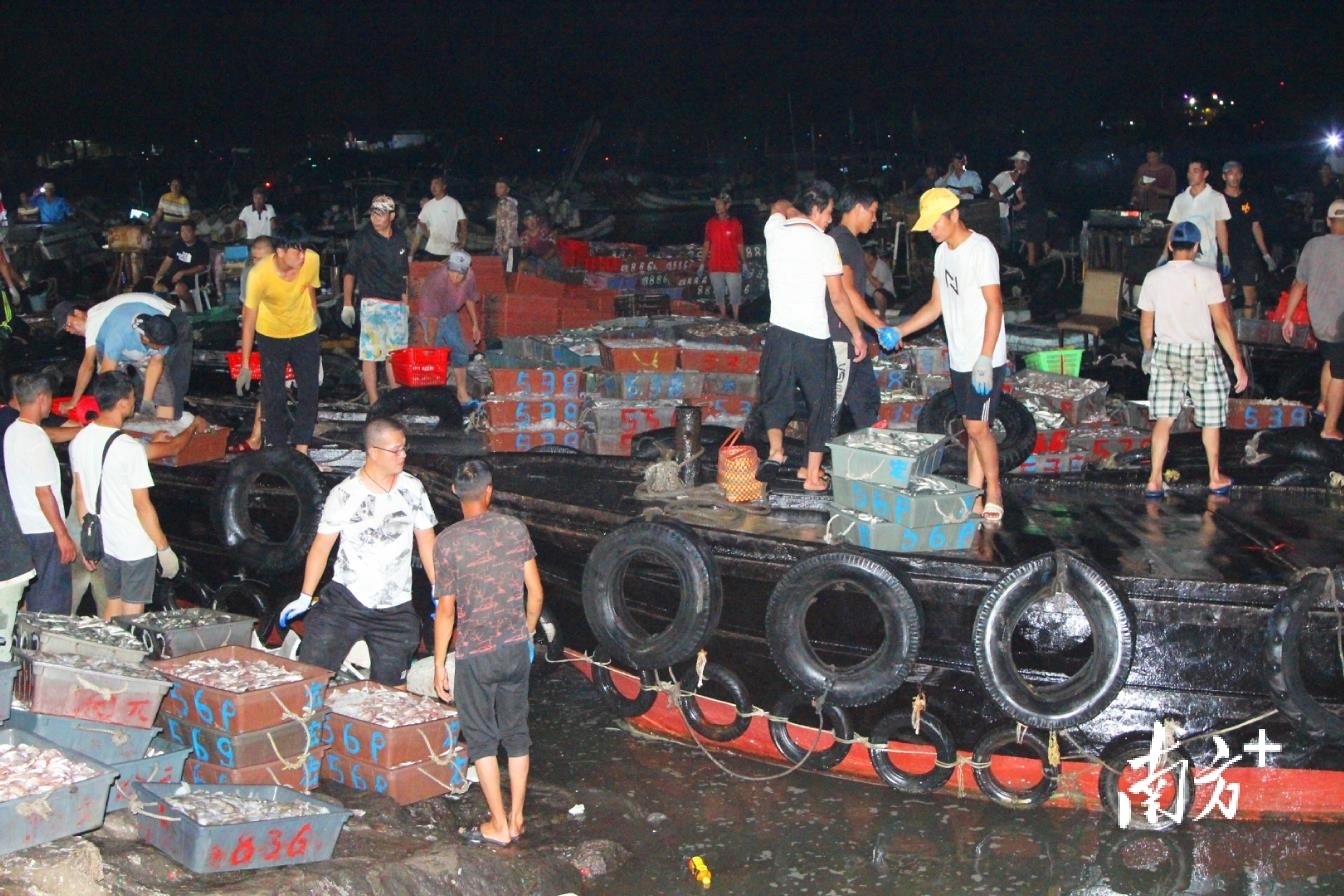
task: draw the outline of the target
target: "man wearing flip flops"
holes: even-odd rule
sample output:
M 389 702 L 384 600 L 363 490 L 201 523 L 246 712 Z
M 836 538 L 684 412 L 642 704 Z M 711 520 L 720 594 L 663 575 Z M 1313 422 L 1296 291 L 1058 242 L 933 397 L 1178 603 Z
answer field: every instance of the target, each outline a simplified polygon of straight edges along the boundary
M 1151 415 L 1155 420 L 1151 445 L 1151 469 L 1144 496 L 1157 501 L 1165 495 L 1163 468 L 1172 426 L 1188 395 L 1194 401 L 1194 422 L 1200 427 L 1209 469 L 1209 493 L 1227 496 L 1234 482 L 1219 469 L 1220 430 L 1226 421 L 1229 381 L 1217 348 L 1220 343 L 1232 361 L 1238 393 L 1247 387 L 1248 376 L 1238 349 L 1228 307 L 1217 271 L 1194 261 L 1201 248 L 1201 230 L 1191 221 L 1180 221 L 1172 227 L 1170 238 L 1172 261 L 1156 268 L 1145 277 L 1139 300 L 1143 372 L 1150 375 L 1149 398 Z

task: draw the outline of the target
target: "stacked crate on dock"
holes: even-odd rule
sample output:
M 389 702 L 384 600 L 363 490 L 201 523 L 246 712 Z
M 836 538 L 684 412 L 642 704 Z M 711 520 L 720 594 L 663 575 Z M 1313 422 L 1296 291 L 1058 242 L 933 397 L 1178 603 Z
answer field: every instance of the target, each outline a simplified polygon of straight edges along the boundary
M 582 446 L 585 451 L 599 455 L 630 456 L 634 438 L 642 433 L 673 426 L 676 408 L 681 404 L 681 400 L 632 400 L 597 398 L 591 396 L 585 401 L 580 420 L 584 432 Z
M 0 731 L 0 750 L 6 757 L 0 765 L 0 785 L 9 798 L 0 802 L 0 856 L 101 827 L 107 810 L 110 789 L 116 774 L 115 770 L 86 756 L 67 750 L 47 739 L 10 727 Z
M 157 719 L 172 742 L 192 749 L 182 776 L 192 784 L 274 784 L 307 791 L 317 784 L 324 747 L 320 740 L 325 713 L 324 692 L 332 673 L 323 668 L 277 657 L 260 650 L 230 646 L 151 663 L 173 683 Z
M 581 441 L 579 422 L 582 398 L 586 390 L 586 377 L 578 367 L 554 367 L 538 362 L 536 366 L 518 367 L 495 366 L 491 370 L 492 392 L 483 403 L 488 428 L 486 434 L 487 447 L 493 452 L 522 452 L 544 445 L 562 445 L 578 449 Z
M 459 726 L 456 709 L 433 700 L 371 682 L 359 682 L 333 688 L 328 697 L 331 712 L 323 731 L 323 742 L 329 749 L 322 767 L 322 778 L 358 791 L 368 791 L 386 795 L 403 806 L 448 793 L 459 793 L 466 788 L 467 755 L 458 742 Z

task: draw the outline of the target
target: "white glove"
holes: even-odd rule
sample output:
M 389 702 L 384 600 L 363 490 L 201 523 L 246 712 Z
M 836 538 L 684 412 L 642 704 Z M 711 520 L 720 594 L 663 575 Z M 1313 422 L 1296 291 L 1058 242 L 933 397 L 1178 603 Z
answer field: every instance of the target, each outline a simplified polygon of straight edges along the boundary
M 352 305 L 346 305 L 341 308 L 340 317 L 343 324 L 349 328 L 354 328 L 356 321 L 356 311 Z
M 972 384 L 977 394 L 982 395 L 990 395 L 993 383 L 993 369 L 991 357 L 982 355 L 977 358 L 972 370 Z
M 301 593 L 298 597 L 283 608 L 278 618 L 278 625 L 282 628 L 287 627 L 293 619 L 306 613 L 315 601 L 310 594 Z
M 252 381 L 252 376 L 251 369 L 249 364 L 243 364 L 240 368 L 236 381 L 235 388 L 236 394 L 240 397 L 246 392 Z
M 1269 272 L 1273 272 L 1276 270 L 1277 266 L 1271 254 L 1267 253 L 1263 253 L 1262 258 Z
M 177 576 L 180 571 L 180 561 L 170 545 L 165 547 L 157 551 L 157 557 L 161 570 L 161 576 L 167 579 L 171 579 Z
M 1143 352 L 1141 363 L 1141 369 L 1144 374 L 1151 374 L 1151 363 L 1153 352 L 1150 350 Z

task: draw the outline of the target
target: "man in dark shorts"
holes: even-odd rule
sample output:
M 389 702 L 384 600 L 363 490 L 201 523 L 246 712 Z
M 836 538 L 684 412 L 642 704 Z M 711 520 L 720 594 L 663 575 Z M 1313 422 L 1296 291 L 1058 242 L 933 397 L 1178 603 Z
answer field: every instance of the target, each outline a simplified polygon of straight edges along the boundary
M 939 244 L 935 254 L 931 300 L 895 328 L 897 337 L 924 329 L 942 316 L 947 334 L 952 385 L 970 442 L 967 483 L 984 488 L 983 505 L 977 500 L 976 510 L 987 524 L 1000 523 L 1003 513 L 998 453 L 992 427 L 1007 371 L 1007 352 L 997 252 L 990 238 L 970 230 L 960 216 L 959 199 L 951 190 L 936 188 L 921 195 L 920 215 L 912 230 L 927 231 Z M 883 347 L 894 347 L 884 340 Z
M 878 214 L 878 201 L 869 189 L 844 190 L 837 201 L 835 210 L 842 217 L 827 233 L 834 239 L 842 261 L 842 289 L 856 318 L 876 331 L 885 329 L 886 323 L 869 308 L 862 291 L 867 278 L 867 260 L 858 238 L 871 230 Z M 828 320 L 836 362 L 836 407 L 834 420 L 837 432 L 842 409 L 848 406 L 855 428 L 872 427 L 877 422 L 880 408 L 880 395 L 870 357 L 858 361 L 851 358 L 852 351 L 849 341 L 849 331 L 832 309 L 828 307 Z
M 527 721 L 532 639 L 541 613 L 543 594 L 534 548 L 524 525 L 518 520 L 489 510 L 493 493 L 491 468 L 482 460 L 468 460 L 457 468 L 452 489 L 461 502 L 463 520 L 441 532 L 434 545 L 435 594 L 437 599 L 434 646 L 434 683 L 439 698 L 451 702 L 445 667 L 447 647 L 456 629 L 454 688 L 463 736 L 491 814 L 490 819 L 462 834 L 472 844 L 508 845 L 524 833 L 524 802 L 530 763 Z M 503 802 L 497 754 L 501 744 L 507 753 L 511 803 L 507 814 Z
M 1233 280 L 1224 283 L 1224 292 L 1230 299 L 1233 283 L 1241 288 L 1243 296 L 1243 316 L 1249 319 L 1257 317 L 1258 289 L 1266 274 L 1275 270 L 1275 262 L 1268 250 L 1262 224 L 1262 204 L 1259 197 L 1242 188 L 1243 167 L 1239 161 L 1228 161 L 1222 167 L 1224 194 L 1231 216 L 1227 223 L 1228 239 L 1228 253 Z
M 1295 327 L 1291 317 L 1309 286 L 1311 292 L 1309 303 L 1313 331 L 1327 367 L 1322 376 L 1325 417 L 1320 438 L 1333 441 L 1344 440 L 1344 433 L 1339 426 L 1341 414 L 1344 409 L 1344 199 L 1336 199 L 1328 206 L 1325 217 L 1329 232 L 1308 241 L 1301 253 L 1282 326 L 1284 340 L 1291 341 Z

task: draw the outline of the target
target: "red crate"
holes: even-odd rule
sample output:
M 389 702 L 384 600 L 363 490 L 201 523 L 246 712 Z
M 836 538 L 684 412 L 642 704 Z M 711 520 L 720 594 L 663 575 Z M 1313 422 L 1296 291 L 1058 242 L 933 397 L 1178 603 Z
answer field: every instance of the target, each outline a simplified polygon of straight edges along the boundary
M 237 784 L 282 786 L 307 793 L 319 784 L 322 763 L 328 748 L 324 746 L 312 746 L 306 754 L 291 758 L 276 759 L 268 762 L 233 768 L 190 758 L 184 764 L 182 781 L 194 785 Z
M 314 712 L 322 707 L 324 691 L 333 673 L 320 667 L 271 655 L 248 647 L 227 646 L 148 664 L 173 683 L 161 709 L 166 716 L 218 729 L 227 734 L 236 734 L 271 727 Z M 250 662 L 260 661 L 300 674 L 302 679 L 269 688 L 239 693 L 214 688 L 181 678 L 177 673 L 181 667 L 200 659 L 236 660 Z
M 447 380 L 450 352 L 449 348 L 436 348 L 417 347 L 392 351 L 389 358 L 397 385 L 413 387 L 442 386 Z
M 716 419 L 724 417 L 738 417 L 750 415 L 754 404 L 753 400 L 737 396 L 708 396 L 692 402 L 703 409 L 704 422 L 713 423 Z
M 514 293 L 528 293 L 557 299 L 565 295 L 566 284 L 553 280 L 523 273 L 519 273 L 516 278 L 513 289 Z
M 491 368 L 492 390 L 497 395 L 529 395 L 562 396 L 568 398 L 576 398 L 584 392 L 585 374 L 580 368 L 512 368 Z
M 702 316 L 706 310 L 694 302 L 679 300 L 672 300 L 670 304 L 670 314 L 682 316 Z
M 241 352 L 231 352 L 226 355 L 231 378 L 236 380 L 241 370 Z M 249 365 L 252 375 L 253 382 L 259 382 L 261 378 L 261 361 L 260 354 L 255 351 L 250 355 Z M 294 373 L 291 365 L 286 364 L 285 374 L 286 380 L 294 380 Z
M 1229 429 L 1256 430 L 1306 426 L 1310 419 L 1310 408 L 1304 404 L 1294 402 L 1290 403 L 1268 400 L 1257 400 L 1229 398 L 1226 424 Z
M 927 401 L 925 398 L 905 401 L 881 404 L 879 410 L 879 419 L 891 423 L 912 423 L 917 421 L 920 414 Z
M 358 761 L 333 750 L 327 754 L 321 773 L 321 778 L 358 791 L 369 791 L 387 796 L 400 805 L 407 805 L 443 795 L 466 786 L 467 754 L 464 747 L 458 747 L 438 761 L 432 759 L 391 767 Z
M 599 347 L 603 368 L 615 371 L 658 371 L 667 372 L 677 368 L 679 350 L 675 345 L 657 340 L 639 340 L 640 345 L 631 345 L 637 340 L 624 340 L 620 342 L 610 342 L 606 340 L 599 340 Z
M 83 395 L 78 402 L 70 406 L 70 396 L 53 399 L 52 410 L 53 414 L 64 416 L 69 419 L 83 424 L 91 421 L 100 413 L 99 407 L 92 395 Z
M 579 398 L 541 399 L 494 398 L 484 401 L 487 419 L 492 428 L 530 427 L 546 421 L 560 424 L 577 425 L 581 406 Z
M 581 446 L 582 431 L 576 428 L 565 428 L 558 427 L 551 429 L 523 429 L 505 428 L 493 430 L 485 433 L 487 448 L 492 453 L 511 453 L 526 452 L 543 445 L 563 445 L 577 449 Z
M 364 681 L 338 686 L 328 695 L 333 708 L 323 727 L 322 742 L 333 750 L 358 762 L 369 762 L 388 767 L 396 767 L 407 763 L 436 759 L 442 762 L 450 756 L 457 745 L 459 726 L 457 709 L 432 700 L 373 682 Z M 338 713 L 342 692 L 362 693 L 369 691 L 387 691 L 397 695 L 397 699 L 413 704 L 418 703 L 431 704 L 439 718 L 424 722 L 393 727 Z
M 680 365 L 683 369 L 719 373 L 741 373 L 750 374 L 758 371 L 761 356 L 761 352 L 750 350 L 741 350 L 695 349 L 682 347 L 680 351 Z

